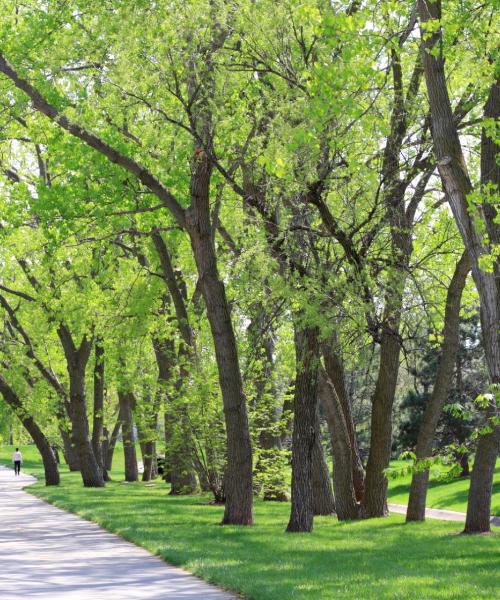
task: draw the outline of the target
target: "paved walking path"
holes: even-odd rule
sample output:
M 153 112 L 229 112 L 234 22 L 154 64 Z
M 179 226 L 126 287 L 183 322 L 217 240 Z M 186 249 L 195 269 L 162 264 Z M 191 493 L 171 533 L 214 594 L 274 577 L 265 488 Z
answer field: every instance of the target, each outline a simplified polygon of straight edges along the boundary
M 157 557 L 94 524 L 59 509 L 23 491 L 22 487 L 34 482 L 34 478 L 23 474 L 15 478 L 13 470 L 0 466 L 0 600 L 36 599 L 41 600 L 236 600 L 236 596 L 223 592 L 180 569 L 167 564 Z
M 426 518 L 430 518 L 451 521 L 465 522 L 466 514 L 464 513 L 447 510 L 428 508 L 426 508 L 425 514 Z M 406 514 L 407 507 L 406 505 L 392 504 L 388 504 L 389 511 L 392 512 Z M 500 526 L 500 517 L 496 516 L 491 516 L 490 521 L 491 525 L 496 526 Z

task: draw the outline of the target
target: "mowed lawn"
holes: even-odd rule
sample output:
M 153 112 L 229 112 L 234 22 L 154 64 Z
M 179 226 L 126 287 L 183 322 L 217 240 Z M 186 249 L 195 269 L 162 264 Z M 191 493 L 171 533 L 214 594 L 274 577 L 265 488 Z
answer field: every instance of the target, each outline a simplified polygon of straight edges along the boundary
M 446 509 L 461 512 L 466 512 L 467 506 L 467 498 L 470 482 L 470 478 L 457 479 L 453 479 L 449 481 L 443 481 L 439 476 L 437 471 L 434 475 L 431 469 L 431 474 L 426 505 L 431 508 Z M 406 505 L 408 502 L 408 498 L 411 479 L 411 475 L 408 474 L 394 479 L 389 479 L 389 502 Z M 491 514 L 500 516 L 500 458 L 496 464 L 491 510 Z M 405 465 L 404 461 L 393 461 L 391 467 L 401 467 Z
M 424 524 L 405 524 L 403 516 L 339 524 L 334 517 L 316 518 L 313 534 L 284 534 L 290 504 L 255 502 L 255 526 L 248 528 L 218 526 L 224 508 L 211 505 L 207 496 L 169 497 L 167 486 L 163 482 L 127 484 L 120 482 L 122 462 L 118 453 L 113 476 L 116 480 L 102 489 L 83 489 L 79 474 L 70 474 L 62 467 L 62 486 L 48 489 L 40 482 L 29 488 L 31 492 L 61 507 L 94 521 L 176 564 L 180 565 L 208 580 L 242 593 L 245 598 L 257 600 L 277 600 L 300 599 L 308 600 L 347 599 L 357 600 L 395 598 L 406 600 L 500 598 L 500 535 L 461 536 L 459 523 L 430 521 Z M 24 448 L 25 471 L 41 474 L 40 463 L 33 448 Z M 3 463 L 10 461 L 11 448 L 3 446 L 0 457 Z

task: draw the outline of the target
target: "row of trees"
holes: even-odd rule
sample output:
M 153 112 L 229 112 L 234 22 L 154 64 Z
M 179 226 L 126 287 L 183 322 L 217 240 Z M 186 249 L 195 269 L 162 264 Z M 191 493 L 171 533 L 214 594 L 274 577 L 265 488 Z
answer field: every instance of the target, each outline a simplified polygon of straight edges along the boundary
M 476 411 L 479 429 L 465 531 L 488 531 L 493 471 L 500 444 L 497 398 L 500 381 L 500 226 L 498 221 L 500 66 L 495 34 L 499 16 L 489 4 L 451 1 L 442 15 L 440 1 L 396 2 L 221 2 L 214 0 L 164 3 L 72 1 L 30 3 L 1 2 L 4 20 L 0 33 L 2 258 L 0 301 L 4 317 L 0 390 L 41 449 L 49 485 L 59 480 L 49 441 L 59 440 L 70 468 L 81 471 L 84 486 L 104 486 L 119 431 L 124 441 L 126 479 L 138 479 L 134 432 L 139 432 L 146 480 L 156 474 L 156 445 L 160 430 L 166 442 L 166 471 L 174 493 L 192 493 L 200 486 L 225 503 L 223 523 L 251 525 L 254 492 L 268 499 L 286 499 L 288 463 L 291 458 L 291 513 L 287 531 L 311 531 L 314 514 L 336 513 L 340 520 L 386 515 L 387 478 L 398 389 L 407 389 L 412 365 L 421 370 L 429 351 L 440 355 L 418 430 L 408 520 L 423 520 L 428 474 L 438 423 L 456 371 L 461 310 L 479 313 L 487 375 Z M 333 483 L 325 457 L 323 422 L 328 425 L 333 461 Z M 364 437 L 369 448 L 366 463 L 358 441 Z M 87 387 L 94 386 L 90 408 Z

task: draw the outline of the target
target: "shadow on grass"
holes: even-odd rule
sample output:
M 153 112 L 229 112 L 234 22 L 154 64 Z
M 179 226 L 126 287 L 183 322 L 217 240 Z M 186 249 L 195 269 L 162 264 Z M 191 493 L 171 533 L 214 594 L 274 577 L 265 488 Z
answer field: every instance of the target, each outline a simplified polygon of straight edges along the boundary
M 256 525 L 251 528 L 223 527 L 215 525 L 222 519 L 223 507 L 207 505 L 207 497 L 171 497 L 163 487 L 147 488 L 140 484 L 125 486 L 115 482 L 102 489 L 83 489 L 79 483 L 73 481 L 58 489 L 49 489 L 37 484 L 34 493 L 97 522 L 172 562 L 181 565 L 210 581 L 244 593 L 246 597 L 260 600 L 353 598 L 494 598 L 498 588 L 500 537 L 466 537 L 449 535 L 460 530 L 456 523 L 404 524 L 402 517 L 339 524 L 334 518 L 316 518 L 314 532 L 310 535 L 284 534 L 290 505 L 256 502 Z

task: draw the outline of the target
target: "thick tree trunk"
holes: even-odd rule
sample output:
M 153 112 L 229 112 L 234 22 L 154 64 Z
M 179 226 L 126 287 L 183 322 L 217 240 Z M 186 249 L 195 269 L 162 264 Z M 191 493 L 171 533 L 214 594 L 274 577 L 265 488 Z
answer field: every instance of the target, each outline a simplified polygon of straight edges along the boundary
M 433 25 L 441 20 L 441 0 L 417 0 L 423 40 L 423 63 L 431 112 L 433 141 L 440 175 L 457 225 L 472 262 L 472 275 L 479 293 L 482 334 L 486 358 L 492 383 L 500 383 L 500 290 L 499 263 L 497 259 L 492 273 L 480 268 L 480 258 L 491 252 L 492 248 L 485 247 L 474 222 L 475 214 L 470 214 L 467 198 L 472 189 L 460 140 L 449 97 L 442 53 L 442 31 Z M 467 533 L 490 532 L 489 516 L 491 499 L 492 477 L 500 443 L 500 426 L 496 425 L 489 434 L 482 436 L 479 441 L 472 473 L 465 529 Z M 481 159 L 481 183 L 500 184 L 500 171 L 495 158 L 499 147 L 483 133 Z M 500 240 L 500 226 L 496 218 L 496 210 L 493 203 L 484 202 L 480 216 L 484 221 L 490 242 L 497 245 Z M 485 116 L 495 119 L 500 113 L 500 83 L 496 81 L 492 86 L 485 110 Z M 492 405 L 489 416 L 493 416 L 498 413 L 498 408 Z M 428 22 L 432 22 L 432 33 L 426 31 Z
M 227 442 L 227 470 L 225 476 L 225 488 L 226 500 L 223 524 L 251 525 L 253 521 L 252 453 L 247 414 L 246 399 L 243 390 L 236 343 L 224 286 L 218 274 L 210 215 L 209 195 L 211 171 L 211 167 L 202 148 L 200 149 L 192 181 L 191 193 L 192 203 L 186 214 L 187 226 L 200 280 L 201 289 L 213 338 L 224 408 Z
M 41 455 L 44 467 L 45 480 L 46 486 L 59 485 L 60 480 L 57 462 L 53 451 L 49 442 L 34 419 L 26 411 L 21 401 L 13 389 L 9 386 L 4 378 L 0 374 L 0 392 L 7 403 L 19 419 L 31 437 Z
M 500 427 L 495 427 L 491 434 L 481 436 L 478 443 L 471 479 L 468 497 L 468 503 L 464 533 L 482 533 L 490 531 L 490 517 L 492 488 L 492 484 L 496 461 L 500 447 Z M 494 411 L 490 411 L 491 417 Z
M 315 428 L 317 433 L 312 453 L 312 483 L 313 515 L 331 515 L 335 513 L 335 504 L 331 478 L 330 477 L 328 466 L 326 462 L 323 447 L 321 443 L 320 432 L 320 427 L 319 410 L 317 410 Z
M 102 441 L 103 437 L 104 387 L 104 349 L 101 343 L 96 342 L 95 347 L 94 384 L 94 402 L 93 419 L 92 442 L 92 446 L 96 460 L 105 481 L 109 480 L 103 455 Z
M 319 333 L 317 327 L 296 327 L 294 336 L 296 355 L 296 376 L 294 402 L 294 413 L 292 443 L 292 479 L 291 512 L 286 532 L 311 532 L 313 527 L 312 464 L 313 450 L 317 435 L 316 423 L 319 355 L 318 337 Z
M 322 352 L 324 359 L 326 372 L 334 387 L 341 405 L 351 447 L 352 477 L 357 502 L 360 502 L 364 496 L 365 480 L 365 474 L 361 458 L 353 420 L 351 406 L 345 380 L 345 372 L 343 362 L 338 351 L 338 342 L 336 334 L 333 334 L 330 339 L 322 344 Z
M 380 351 L 380 365 L 372 405 L 370 451 L 366 469 L 365 492 L 362 504 L 361 513 L 364 518 L 387 516 L 387 479 L 384 474 L 384 470 L 389 466 L 391 451 L 392 427 L 392 411 L 399 368 L 400 340 L 398 335 L 399 325 L 399 315 L 383 328 Z
M 89 435 L 89 428 L 86 403 L 85 376 L 85 370 L 90 355 L 92 344 L 85 334 L 78 348 L 76 347 L 71 333 L 65 324 L 61 323 L 57 331 L 65 356 L 70 385 L 69 401 L 69 410 L 72 427 L 72 442 L 78 456 L 83 483 L 85 487 L 104 487 L 104 480 L 93 451 Z
M 138 479 L 138 468 L 135 443 L 133 428 L 133 416 L 134 398 L 132 392 L 119 391 L 118 395 L 120 407 L 121 424 L 123 444 L 125 468 L 125 480 L 129 482 L 136 482 Z
M 333 462 L 333 482 L 335 509 L 339 520 L 351 520 L 359 517 L 359 507 L 356 501 L 355 491 L 353 482 L 352 457 L 348 429 L 345 422 L 344 413 L 334 385 L 329 379 L 325 369 L 320 369 L 318 392 L 325 414 L 332 440 Z
M 426 405 L 418 434 L 416 449 L 416 461 L 421 461 L 430 457 L 433 450 L 432 446 L 441 412 L 447 397 L 453 375 L 457 355 L 459 347 L 459 333 L 460 311 L 462 294 L 470 268 L 470 257 L 465 251 L 456 266 L 453 276 L 448 289 L 444 319 L 443 340 L 441 347 L 441 353 L 433 391 Z M 413 473 L 406 517 L 406 521 L 424 521 L 428 479 L 429 475 L 428 469 Z
M 89 437 L 89 428 L 86 408 L 85 389 L 85 369 L 80 366 L 72 367 L 68 367 L 70 382 L 70 396 L 72 419 L 72 440 L 78 454 L 82 479 L 85 487 L 104 487 L 104 480 L 102 474 L 95 457 Z

